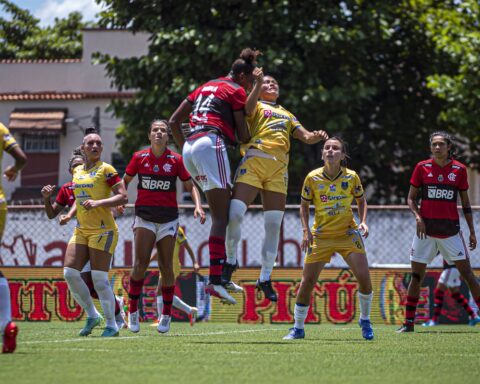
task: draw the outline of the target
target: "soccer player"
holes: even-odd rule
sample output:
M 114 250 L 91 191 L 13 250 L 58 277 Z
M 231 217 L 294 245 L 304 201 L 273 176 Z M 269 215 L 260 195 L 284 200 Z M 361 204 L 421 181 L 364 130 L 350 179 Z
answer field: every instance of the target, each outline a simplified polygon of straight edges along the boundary
M 11 318 L 11 311 L 10 292 L 8 282 L 0 270 L 0 333 L 2 336 L 2 353 L 13 353 L 16 348 L 16 337 L 18 333 L 18 328 Z M 0 123 L 0 165 L 2 160 L 4 150 L 14 158 L 15 163 L 7 167 L 3 174 L 9 182 L 15 181 L 20 171 L 26 165 L 27 159 L 25 154 L 18 145 L 15 139 L 10 133 L 7 127 Z M 6 223 L 7 209 L 7 205 L 5 196 L 0 179 L 0 244 L 2 239 Z
M 465 297 L 460 291 L 459 287 L 461 286 L 460 273 L 454 264 L 450 264 L 443 260 L 443 271 L 437 283 L 437 285 L 434 291 L 434 316 L 422 325 L 426 327 L 437 326 L 443 304 L 445 292 L 449 290 L 451 294 L 452 298 L 454 298 L 456 302 L 464 308 L 469 317 L 469 325 L 474 326 L 480 322 L 480 317 L 470 306 L 467 299 Z
M 101 161 L 101 155 L 103 148 L 102 139 L 95 129 L 87 128 L 81 148 L 85 155 L 85 164 L 74 170 L 73 179 L 76 211 L 78 224 L 75 229 L 67 247 L 64 265 L 64 277 L 75 300 L 87 312 L 87 319 L 84 328 L 79 332 L 79 336 L 87 336 L 91 333 L 93 328 L 99 325 L 102 318 L 95 308 L 87 285 L 81 277 L 81 272 L 88 261 L 90 261 L 93 284 L 97 293 L 105 316 L 106 326 L 102 334 L 103 338 L 118 336 L 119 331 L 115 317 L 115 296 L 109 283 L 108 272 L 110 268 L 112 256 L 118 240 L 118 229 L 110 208 L 125 204 L 128 200 L 125 186 L 115 170 L 111 165 Z
M 279 90 L 278 82 L 271 76 L 263 76 L 262 68 L 256 68 L 254 72 L 256 83 L 247 100 L 246 108 L 247 120 L 251 137 L 249 142 L 241 145 L 241 151 L 243 158 L 236 172 L 232 200 L 230 204 L 229 223 L 227 230 L 226 244 L 227 260 L 223 269 L 222 279 L 228 290 L 231 286 L 231 275 L 237 267 L 237 249 L 241 236 L 241 224 L 248 207 L 260 192 L 264 211 L 264 225 L 265 235 L 262 248 L 262 262 L 260 275 L 257 281 L 257 288 L 263 291 L 267 299 L 276 302 L 277 296 L 272 286 L 271 275 L 277 255 L 282 219 L 284 215 L 288 183 L 288 166 L 291 137 L 308 144 L 315 144 L 322 140 L 326 140 L 329 136 L 323 131 L 316 131 L 310 132 L 303 127 L 293 114 L 278 104 Z
M 168 132 L 168 123 L 164 120 L 154 120 L 150 125 L 148 137 L 152 146 L 148 149 L 139 151 L 135 153 L 127 166 L 124 180 L 126 187 L 137 174 L 139 180 L 137 188 L 138 193 L 135 205 L 135 220 L 133 226 L 134 231 L 135 259 L 131 274 L 128 294 L 129 300 L 128 329 L 133 332 L 139 332 L 140 328 L 139 321 L 138 301 L 142 292 L 145 272 L 149 264 L 152 251 L 156 245 L 159 269 L 162 276 L 162 284 L 161 289 L 163 300 L 162 314 L 157 329 L 161 334 L 169 331 L 171 319 L 171 310 L 175 286 L 175 277 L 173 263 L 173 256 L 178 227 L 178 210 L 176 192 L 176 182 L 178 177 L 183 183 L 184 189 L 190 192 L 195 205 L 194 218 L 200 217 L 202 225 L 205 221 L 205 214 L 202 208 L 199 193 L 192 181 L 190 175 L 185 168 L 181 156 L 167 148 Z
M 180 273 L 181 265 L 179 256 L 182 245 L 187 251 L 191 259 L 194 273 L 199 273 L 200 267 L 196 259 L 194 252 L 189 244 L 183 228 L 179 226 L 178 228 L 173 255 L 173 270 L 176 281 Z M 178 296 L 174 295 L 172 305 L 176 308 L 184 312 L 188 315 L 191 327 L 193 325 L 197 317 L 198 308 L 189 305 L 179 298 Z M 161 288 L 161 276 L 158 281 L 156 302 L 157 304 L 158 322 L 160 322 L 163 309 L 163 300 Z M 157 260 L 158 255 L 155 252 L 152 256 L 150 261 Z
M 469 228 L 469 246 L 471 250 L 475 249 L 477 243 L 468 193 L 467 171 L 465 165 L 453 159 L 453 141 L 448 133 L 440 131 L 433 133 L 430 137 L 430 147 L 432 158 L 418 163 L 415 168 L 410 181 L 410 188 L 407 200 L 408 205 L 416 220 L 416 234 L 413 239 L 410 255 L 412 274 L 407 293 L 404 324 L 396 331 L 399 333 L 414 332 L 415 313 L 419 298 L 420 289 L 425 273 L 427 264 L 440 252 L 446 261 L 454 264 L 469 287 L 476 302 L 480 304 L 480 287 L 472 271 L 468 256 L 468 251 L 460 227 L 457 209 L 457 199 L 460 195 L 463 212 Z M 421 200 L 420 210 L 418 209 L 417 202 L 420 192 Z
M 41 192 L 44 199 L 45 210 L 49 219 L 56 218 L 67 206 L 69 209 L 68 213 L 60 215 L 59 222 L 60 225 L 65 225 L 74 217 L 76 213 L 74 189 L 74 183 L 71 181 L 64 184 L 60 189 L 53 204 L 51 203 L 50 199 L 55 189 L 56 185 L 47 185 L 42 188 Z M 115 317 L 118 328 L 123 328 L 126 324 L 126 316 L 123 308 L 124 302 L 123 297 L 115 296 Z M 98 299 L 98 296 L 94 286 L 91 271 L 90 262 L 87 262 L 80 275 L 87 285 L 90 292 L 91 297 Z M 84 165 L 84 158 L 80 148 L 76 148 L 73 152 L 69 162 L 69 171 L 72 175 L 75 168 Z
M 230 72 L 227 76 L 212 80 L 202 85 L 192 92 L 180 105 L 169 120 L 175 141 L 182 152 L 186 168 L 205 193 L 209 207 L 212 223 L 209 239 L 210 266 L 209 271 L 209 284 L 206 290 L 209 294 L 220 298 L 223 303 L 236 304 L 235 299 L 230 295 L 222 284 L 222 271 L 225 260 L 225 239 L 231 195 L 231 187 L 230 166 L 225 145 L 237 142 L 235 132 L 240 142 L 245 143 L 249 141 L 249 135 L 245 119 L 246 90 L 250 90 L 253 84 L 254 77 L 252 73 L 255 67 L 256 58 L 259 53 L 248 48 L 242 51 L 240 57 L 232 64 Z M 181 123 L 190 115 L 190 132 L 185 139 L 181 130 Z
M 298 293 L 294 311 L 295 325 L 284 339 L 301 339 L 305 337 L 304 324 L 308 312 L 311 295 L 320 274 L 324 267 L 331 259 L 332 253 L 337 252 L 342 256 L 351 269 L 357 280 L 359 285 L 358 297 L 360 305 L 360 315 L 359 324 L 361 328 L 363 337 L 367 340 L 374 339 L 374 334 L 370 320 L 370 311 L 373 294 L 365 248 L 361 237 L 367 237 L 369 232 L 366 222 L 367 210 L 367 204 L 359 176 L 352 170 L 345 167 L 346 151 L 344 142 L 339 137 L 331 137 L 325 143 L 322 151 L 323 167 L 314 170 L 307 175 L 303 186 L 300 213 L 303 230 L 302 249 L 307 252 L 304 261 L 303 276 Z M 356 225 L 351 207 L 354 198 L 357 204 L 360 224 Z M 309 207 L 312 202 L 315 208 L 313 227 L 309 228 Z

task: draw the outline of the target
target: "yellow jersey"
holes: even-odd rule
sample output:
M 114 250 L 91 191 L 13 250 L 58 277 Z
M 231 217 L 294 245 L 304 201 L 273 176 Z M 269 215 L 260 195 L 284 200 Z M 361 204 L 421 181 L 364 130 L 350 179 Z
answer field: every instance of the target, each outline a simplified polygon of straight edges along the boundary
M 74 192 L 76 201 L 78 228 L 85 230 L 116 229 L 117 227 L 111 211 L 109 207 L 100 207 L 88 210 L 83 207 L 83 202 L 90 199 L 95 200 L 107 199 L 111 196 L 112 187 L 121 182 L 120 178 L 114 167 L 99 160 L 94 166 L 87 170 L 83 166 L 75 168 L 72 183 L 73 181 Z
M 3 157 L 3 151 L 9 152 L 13 147 L 17 145 L 15 138 L 11 135 L 7 127 L 0 123 L 0 138 L 2 142 L 0 146 L 0 176 L 2 173 L 1 164 Z M 4 193 L 1 178 L 0 179 L 0 204 L 6 203 L 6 199 Z
M 247 121 L 251 138 L 247 144 L 242 144 L 240 149 L 242 156 L 246 153 L 247 149 L 252 147 L 260 150 L 272 156 L 277 160 L 288 164 L 288 155 L 290 148 L 290 137 L 294 131 L 302 126 L 293 114 L 288 111 L 280 105 L 271 103 L 264 101 L 258 101 L 253 115 L 248 117 Z
M 337 177 L 332 180 L 324 173 L 324 166 L 310 172 L 305 179 L 301 196 L 303 200 L 310 202 L 314 205 L 315 209 L 314 222 L 311 230 L 313 236 L 321 238 L 341 236 L 346 234 L 351 229 L 356 229 L 357 225 L 354 219 L 351 205 L 353 199 L 362 197 L 364 193 L 362 185 L 359 176 L 352 170 L 342 167 L 340 172 Z
M 183 243 L 187 241 L 187 239 L 184 231 L 182 227 L 179 226 L 178 228 L 176 240 L 173 254 L 173 258 L 174 262 L 179 259 L 180 247 Z

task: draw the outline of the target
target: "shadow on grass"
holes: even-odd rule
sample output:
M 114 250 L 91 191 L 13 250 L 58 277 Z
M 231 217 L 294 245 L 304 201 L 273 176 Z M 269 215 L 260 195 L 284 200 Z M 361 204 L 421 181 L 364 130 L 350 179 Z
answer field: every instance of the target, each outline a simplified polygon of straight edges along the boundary
M 333 343 L 342 343 L 340 344 L 349 343 L 365 343 L 365 340 L 351 339 L 328 339 L 320 338 L 316 339 L 314 338 L 312 339 L 303 339 L 299 341 L 285 341 L 281 340 L 275 341 L 191 341 L 192 344 L 197 344 L 212 345 L 216 344 L 235 345 L 278 345 L 282 344 L 286 345 L 290 345 L 294 344 L 299 345 L 303 343 L 307 343 L 310 344 L 314 343 L 318 344 Z

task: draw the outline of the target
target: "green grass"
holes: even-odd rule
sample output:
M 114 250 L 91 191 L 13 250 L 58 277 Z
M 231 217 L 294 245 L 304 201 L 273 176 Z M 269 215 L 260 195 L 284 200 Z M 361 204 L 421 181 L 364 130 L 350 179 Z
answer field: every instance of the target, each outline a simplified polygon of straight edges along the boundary
M 192 327 L 184 323 L 173 323 L 169 335 L 160 335 L 148 324 L 142 324 L 141 332 L 135 335 L 124 329 L 119 338 L 101 339 L 98 327 L 87 339 L 75 336 L 83 323 L 19 323 L 18 349 L 13 355 L 0 354 L 0 383 L 83 383 L 87 382 L 122 383 L 220 383 L 224 384 L 237 383 L 356 383 L 478 383 L 478 356 L 480 340 L 480 329 L 466 326 L 442 326 L 426 329 L 418 326 L 415 334 L 396 334 L 394 326 L 376 325 L 375 341 L 362 340 L 360 329 L 353 325 L 343 326 L 321 325 L 306 326 L 306 340 L 286 341 L 281 339 L 288 331 L 288 326 L 270 325 L 249 325 L 201 323 Z

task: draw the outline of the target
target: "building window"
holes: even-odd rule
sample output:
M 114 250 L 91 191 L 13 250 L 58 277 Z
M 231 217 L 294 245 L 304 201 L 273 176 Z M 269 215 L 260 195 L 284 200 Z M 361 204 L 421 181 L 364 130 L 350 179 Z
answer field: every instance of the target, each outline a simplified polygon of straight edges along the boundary
M 38 135 L 24 134 L 23 137 L 23 150 L 27 153 L 59 153 L 59 135 Z

